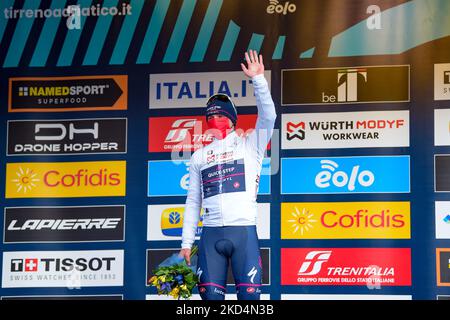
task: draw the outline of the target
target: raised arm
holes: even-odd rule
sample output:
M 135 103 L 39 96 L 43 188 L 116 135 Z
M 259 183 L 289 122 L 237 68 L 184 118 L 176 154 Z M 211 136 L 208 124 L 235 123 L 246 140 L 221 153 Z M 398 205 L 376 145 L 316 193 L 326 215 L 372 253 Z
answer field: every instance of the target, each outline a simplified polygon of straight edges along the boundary
M 247 66 L 241 62 L 241 68 L 246 75 L 252 79 L 256 100 L 256 104 L 258 111 L 258 115 L 255 130 L 249 135 L 248 140 L 258 153 L 263 154 L 272 135 L 275 122 L 277 116 L 274 104 L 269 90 L 268 83 L 264 76 L 264 67 L 262 55 L 257 55 L 256 51 L 250 50 L 249 53 L 245 52 L 245 57 L 247 64 Z

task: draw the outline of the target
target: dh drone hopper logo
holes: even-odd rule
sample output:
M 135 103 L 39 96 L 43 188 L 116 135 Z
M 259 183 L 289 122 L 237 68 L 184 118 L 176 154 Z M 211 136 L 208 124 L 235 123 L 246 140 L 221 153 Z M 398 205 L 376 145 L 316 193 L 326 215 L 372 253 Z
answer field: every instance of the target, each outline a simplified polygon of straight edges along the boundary
M 185 211 L 184 207 L 170 207 L 172 208 L 167 208 L 162 211 L 161 218 L 161 230 L 163 235 L 173 237 L 180 237 L 182 234 L 183 220 Z M 202 210 L 196 232 L 196 236 L 199 236 L 202 230 L 203 210 Z

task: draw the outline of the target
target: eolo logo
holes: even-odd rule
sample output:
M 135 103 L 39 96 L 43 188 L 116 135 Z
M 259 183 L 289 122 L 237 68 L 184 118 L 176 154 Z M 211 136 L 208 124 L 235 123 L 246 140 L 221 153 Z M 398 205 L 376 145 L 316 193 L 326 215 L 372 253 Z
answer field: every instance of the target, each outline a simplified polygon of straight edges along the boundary
M 32 198 L 55 197 L 125 196 L 126 172 L 126 161 L 104 161 L 102 162 L 71 162 L 49 163 L 7 163 L 5 198 Z

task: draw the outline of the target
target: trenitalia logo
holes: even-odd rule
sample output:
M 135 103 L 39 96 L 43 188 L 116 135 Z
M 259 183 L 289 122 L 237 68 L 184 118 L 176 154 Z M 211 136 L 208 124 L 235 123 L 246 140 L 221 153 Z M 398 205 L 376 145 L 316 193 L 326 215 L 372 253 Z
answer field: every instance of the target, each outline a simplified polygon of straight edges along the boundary
M 330 202 L 326 203 L 281 203 L 281 239 L 410 239 L 410 202 L 355 202 L 351 203 L 337 202 Z
M 370 111 L 368 112 L 315 113 L 297 114 L 283 114 L 281 127 L 282 129 L 282 149 L 313 149 L 336 148 L 355 148 L 378 147 L 409 147 L 409 111 Z
M 58 77 L 14 78 L 9 78 L 9 99 L 8 112 L 49 112 L 72 111 L 113 110 L 126 110 L 128 97 L 127 76 L 117 75 L 106 76 L 89 76 L 67 77 Z
M 101 161 L 99 162 L 64 162 L 42 163 L 8 163 L 6 169 L 6 185 L 5 198 L 34 198 L 77 197 L 118 196 L 125 196 L 126 174 L 126 161 Z
M 400 65 L 398 66 L 374 66 L 342 68 L 327 68 L 282 70 L 282 105 L 321 104 L 360 103 L 409 102 L 409 65 Z
M 408 248 L 281 248 L 281 285 L 361 285 L 374 286 L 378 285 L 389 286 L 411 286 L 411 250 Z
M 153 152 L 192 151 L 194 151 L 213 141 L 213 135 L 209 130 L 204 116 L 190 116 L 188 117 L 149 117 L 149 124 L 148 151 Z M 236 130 L 237 134 L 248 134 L 255 127 L 256 119 L 256 115 L 240 115 L 237 123 Z

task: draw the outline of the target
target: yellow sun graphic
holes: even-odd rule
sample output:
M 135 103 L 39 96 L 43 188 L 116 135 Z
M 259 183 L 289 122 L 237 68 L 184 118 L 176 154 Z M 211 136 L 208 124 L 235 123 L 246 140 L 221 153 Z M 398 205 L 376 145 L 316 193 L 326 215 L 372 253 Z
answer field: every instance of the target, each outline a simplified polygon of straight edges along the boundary
M 291 227 L 295 230 L 293 232 L 294 234 L 299 231 L 301 235 L 302 235 L 309 230 L 313 228 L 313 223 L 317 222 L 318 221 L 312 218 L 314 218 L 314 214 L 310 214 L 308 210 L 304 208 L 303 209 L 300 213 L 297 207 L 295 207 L 295 212 L 290 213 L 294 218 L 295 219 L 286 220 L 290 223 L 292 223 Z
M 28 168 L 24 171 L 20 166 L 19 170 L 16 174 L 18 178 L 12 179 L 11 181 L 15 183 L 17 187 L 17 192 L 23 191 L 25 193 L 38 185 L 35 184 L 41 180 L 35 176 L 38 174 Z

